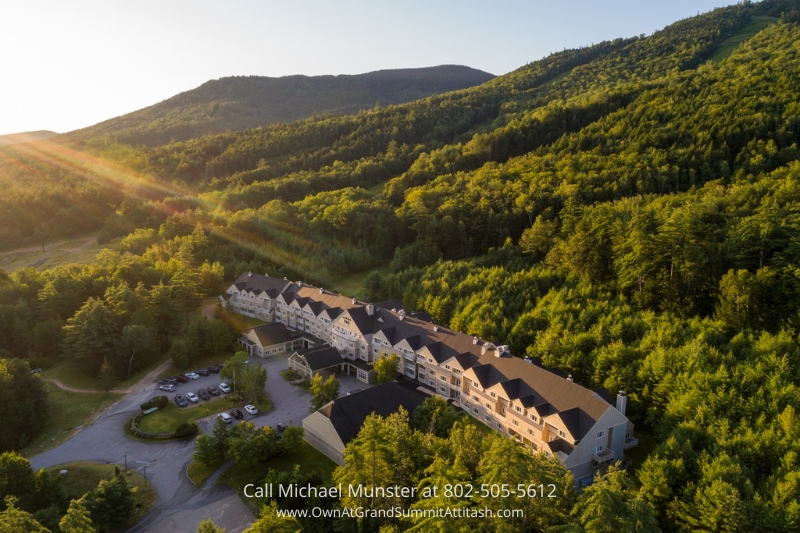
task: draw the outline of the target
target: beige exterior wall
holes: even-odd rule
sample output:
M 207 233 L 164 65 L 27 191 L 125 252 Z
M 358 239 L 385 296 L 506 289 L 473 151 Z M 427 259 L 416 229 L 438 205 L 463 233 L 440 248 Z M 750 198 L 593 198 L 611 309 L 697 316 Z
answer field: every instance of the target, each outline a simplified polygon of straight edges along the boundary
M 303 420 L 304 436 L 304 440 L 341 466 L 344 466 L 344 445 L 332 425 L 329 419 L 319 412 L 315 412 Z

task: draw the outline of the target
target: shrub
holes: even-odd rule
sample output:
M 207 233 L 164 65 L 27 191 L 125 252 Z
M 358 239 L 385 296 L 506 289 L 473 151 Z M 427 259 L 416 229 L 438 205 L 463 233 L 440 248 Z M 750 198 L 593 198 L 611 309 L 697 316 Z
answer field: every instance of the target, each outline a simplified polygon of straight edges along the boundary
M 140 405 L 140 408 L 144 411 L 156 407 L 159 409 L 165 408 L 169 403 L 168 397 L 163 395 L 161 396 L 157 396 Z
M 199 431 L 199 428 L 197 424 L 193 422 L 184 422 L 177 427 L 174 432 L 174 437 L 179 438 L 183 438 L 196 435 Z

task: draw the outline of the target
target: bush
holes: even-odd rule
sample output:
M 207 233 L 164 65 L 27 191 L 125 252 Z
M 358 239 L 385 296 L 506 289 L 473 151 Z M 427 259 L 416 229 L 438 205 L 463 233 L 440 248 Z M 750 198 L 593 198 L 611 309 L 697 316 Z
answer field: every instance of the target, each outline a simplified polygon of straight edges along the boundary
M 197 424 L 193 422 L 184 422 L 177 427 L 174 432 L 174 438 L 183 438 L 195 435 L 199 433 L 199 428 Z
M 169 405 L 169 401 L 167 396 L 163 395 L 161 396 L 157 396 L 140 405 L 141 410 L 144 411 L 156 407 L 159 409 L 163 409 Z

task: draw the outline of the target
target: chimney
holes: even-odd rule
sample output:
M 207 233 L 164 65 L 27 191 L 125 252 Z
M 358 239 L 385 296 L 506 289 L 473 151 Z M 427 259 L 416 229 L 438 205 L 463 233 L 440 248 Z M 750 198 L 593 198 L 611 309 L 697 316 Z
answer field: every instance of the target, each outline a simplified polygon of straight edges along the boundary
M 352 300 L 352 304 L 356 304 L 356 300 L 357 301 L 355 297 L 353 297 Z
M 481 350 L 481 355 L 485 354 L 489 347 L 489 343 L 487 342 L 483 344 Z
M 324 293 L 324 288 L 319 288 L 319 293 L 322 294 Z
M 269 274 L 267 273 L 266 272 L 264 276 L 266 277 L 269 277 Z
M 434 332 L 438 332 L 439 327 L 436 325 L 434 325 L 433 330 Z
M 369 316 L 373 316 L 374 312 L 374 305 L 370 303 L 366 307 L 366 311 L 368 315 Z
M 574 381 L 572 374 L 569 374 L 566 379 L 571 382 L 575 382 Z
M 479 341 L 478 337 L 473 337 L 473 341 L 472 341 L 474 345 L 477 345 L 478 343 L 478 339 Z
M 302 288 L 303 284 L 302 280 L 301 282 L 300 280 L 298 283 L 298 286 Z
M 497 355 L 500 356 L 500 355 L 505 353 L 509 353 L 509 349 L 508 345 L 502 345 L 497 347 Z
M 627 395 L 625 391 L 621 390 L 618 393 L 616 401 L 616 408 L 621 414 L 625 415 L 626 409 L 627 399 Z
M 248 272 L 248 277 L 252 277 L 252 272 Z
M 287 277 L 282 278 L 285 280 L 288 280 Z
M 400 320 L 403 320 L 405 316 L 405 310 L 401 309 L 399 312 L 399 316 Z

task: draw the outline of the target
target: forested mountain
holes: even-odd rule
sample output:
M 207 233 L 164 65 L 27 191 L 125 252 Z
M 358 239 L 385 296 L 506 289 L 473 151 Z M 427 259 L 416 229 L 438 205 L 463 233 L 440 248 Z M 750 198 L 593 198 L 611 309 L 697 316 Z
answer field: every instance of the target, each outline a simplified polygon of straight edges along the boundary
M 241 131 L 227 131 L 156 146 L 130 146 L 108 135 L 55 145 L 4 148 L 0 170 L 5 187 L 16 194 L 14 216 L 0 204 L 1 227 L 25 240 L 35 235 L 25 214 L 40 212 L 38 232 L 68 224 L 51 212 L 60 200 L 67 212 L 101 228 L 101 240 L 123 235 L 121 243 L 88 266 L 71 265 L 40 273 L 25 269 L 0 278 L 0 350 L 20 357 L 78 356 L 77 332 L 94 317 L 120 338 L 125 327 L 151 328 L 165 347 L 170 344 L 169 329 L 148 317 L 168 317 L 242 271 L 266 272 L 327 286 L 342 276 L 363 273 L 366 297 L 379 301 L 400 297 L 408 310 L 427 310 L 439 324 L 508 343 L 516 355 L 530 355 L 570 373 L 587 386 L 626 390 L 646 458 L 634 464 L 635 483 L 607 482 L 591 494 L 623 523 L 657 523 L 662 531 L 794 531 L 800 523 L 800 352 L 797 333 L 800 323 L 800 1 L 766 0 L 739 4 L 676 23 L 654 34 L 558 53 L 476 87 L 349 115 L 324 116 Z M 583 501 L 568 515 L 539 525 L 591 531 L 591 502 Z M 44 184 L 62 184 L 61 194 L 50 194 Z
M 58 135 L 57 133 L 45 130 L 37 130 L 37 131 L 0 135 L 0 146 L 4 146 L 35 141 L 44 140 Z
M 352 113 L 371 108 L 408 102 L 436 94 L 475 86 L 492 79 L 493 75 L 468 67 L 453 64 L 426 68 L 383 70 L 358 75 L 290 76 L 276 78 L 257 76 L 228 77 L 210 81 L 193 90 L 187 91 L 152 106 L 64 135 L 69 140 L 84 140 L 102 136 L 108 136 L 122 143 L 153 146 L 198 137 L 204 134 L 247 129 L 282 122 L 289 122 L 317 115 Z

